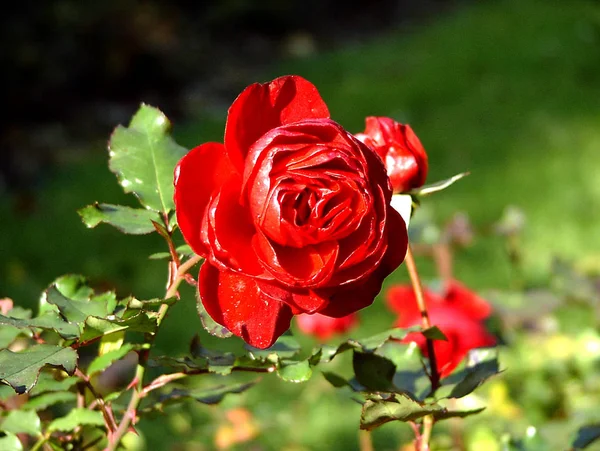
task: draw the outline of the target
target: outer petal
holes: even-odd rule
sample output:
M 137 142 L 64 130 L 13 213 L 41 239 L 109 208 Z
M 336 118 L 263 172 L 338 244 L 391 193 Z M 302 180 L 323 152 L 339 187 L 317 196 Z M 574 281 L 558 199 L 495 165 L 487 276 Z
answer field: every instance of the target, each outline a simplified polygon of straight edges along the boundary
M 253 251 L 251 244 L 253 235 L 256 233 L 247 209 L 239 204 L 239 196 L 241 180 L 239 177 L 231 177 L 213 197 L 208 207 L 201 229 L 201 238 L 210 252 L 208 256 L 213 264 L 224 269 L 229 269 L 242 272 L 249 275 L 260 276 L 264 272 Z
M 377 268 L 368 278 L 352 284 L 346 285 L 334 291 L 331 295 L 329 304 L 323 309 L 318 312 L 324 315 L 339 318 L 351 314 L 372 304 L 375 298 L 380 291 L 383 281 L 388 274 L 381 268 Z
M 201 224 L 208 204 L 213 194 L 233 175 L 239 176 L 227 156 L 223 145 L 218 143 L 207 143 L 194 148 L 181 159 L 175 169 L 174 178 L 175 191 L 174 196 L 178 224 L 186 241 L 196 253 L 204 256 L 208 255 L 208 250 L 201 241 L 200 236 Z
M 293 315 L 290 308 L 285 304 L 265 293 L 256 279 L 229 271 L 220 271 L 206 261 L 201 268 L 199 276 L 199 291 L 202 302 L 208 313 L 213 319 L 252 346 L 263 349 L 272 345 L 290 326 L 291 319 Z
M 266 132 L 279 126 L 311 118 L 329 118 L 329 111 L 314 85 L 300 76 L 284 76 L 264 84 L 254 84 L 247 87 L 236 99 L 229 110 L 225 133 L 225 145 L 232 161 L 238 168 L 242 168 L 249 147 Z

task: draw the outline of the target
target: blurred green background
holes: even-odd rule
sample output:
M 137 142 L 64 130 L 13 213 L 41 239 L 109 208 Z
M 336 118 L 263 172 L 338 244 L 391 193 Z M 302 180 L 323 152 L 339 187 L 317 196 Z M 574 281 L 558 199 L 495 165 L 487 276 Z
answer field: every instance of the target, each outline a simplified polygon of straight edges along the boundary
M 161 94 L 175 91 L 168 74 L 189 70 L 185 55 L 171 56 L 164 80 L 157 76 L 153 85 L 140 70 L 125 86 L 144 85 L 149 97 L 132 99 L 131 91 L 117 114 L 110 103 L 94 102 L 103 119 L 94 126 L 61 112 L 60 98 L 45 106 L 49 116 L 55 108 L 67 131 L 44 143 L 41 161 L 25 147 L 18 147 L 23 134 L 47 133 L 47 128 L 23 122 L 10 137 L 7 161 L 33 161 L 36 171 L 11 173 L 17 165 L 7 166 L 0 205 L 0 294 L 28 307 L 35 306 L 41 290 L 62 273 L 80 273 L 88 276 L 95 287 L 148 298 L 162 294 L 166 277 L 165 262 L 146 259 L 164 248 L 158 236 L 128 237 L 104 225 L 90 232 L 83 226 L 74 210 L 96 201 L 134 205 L 136 200 L 121 193 L 114 176 L 108 171 L 105 146 L 111 126 L 127 121 L 138 101 L 155 101 L 175 118 L 174 135 L 184 147 L 222 138 L 226 108 L 245 85 L 291 73 L 305 76 L 318 87 L 334 119 L 355 133 L 363 130 L 366 115 L 387 115 L 412 125 L 430 155 L 429 183 L 468 170 L 472 175 L 427 201 L 415 219 L 442 227 L 457 211 L 467 214 L 475 230 L 475 241 L 455 254 L 455 276 L 474 289 L 487 293 L 499 312 L 496 329 L 504 338 L 501 357 L 507 371 L 490 383 L 481 395 L 489 407 L 480 417 L 437 430 L 437 449 L 452 449 L 452 435 L 463 435 L 465 449 L 498 450 L 504 433 L 524 438 L 535 429 L 536 449 L 564 449 L 578 426 L 599 420 L 600 387 L 598 322 L 600 253 L 600 6 L 597 1 L 531 0 L 501 0 L 476 2 L 426 2 L 428 6 L 414 7 L 414 2 L 377 2 L 380 8 L 396 5 L 391 13 L 366 14 L 367 22 L 353 34 L 352 21 L 335 23 L 329 34 L 315 31 L 327 26 L 323 17 L 312 26 L 282 22 L 274 39 L 246 54 L 236 53 L 234 38 L 214 45 L 231 64 L 214 63 L 224 81 L 217 85 L 209 61 L 196 73 L 198 78 L 163 107 Z M 251 417 L 244 425 L 252 438 L 232 449 L 273 450 L 359 450 L 357 430 L 360 408 L 346 391 L 333 389 L 318 373 L 307 383 L 291 386 L 269 374 L 257 387 L 242 395 L 232 395 L 218 407 L 189 404 L 140 425 L 142 449 L 215 450 L 215 438 L 230 426 L 231 409 L 242 406 Z M 187 288 L 168 317 L 158 339 L 159 353 L 184 354 L 194 333 L 210 343 L 196 315 L 194 293 Z M 591 294 L 562 296 L 559 308 L 550 307 L 546 287 L 555 288 L 558 276 L 552 265 L 558 257 L 587 277 L 583 283 L 568 279 L 578 287 L 591 281 Z M 270 8 L 282 15 L 281 8 L 268 2 L 222 2 L 232 8 L 207 8 L 216 24 L 242 10 L 250 22 Z M 361 312 L 361 325 L 352 335 L 365 336 L 391 326 L 394 320 L 380 298 L 373 306 Z M 398 449 L 412 437 L 408 426 L 390 423 L 372 434 L 376 450 Z M 515 242 L 492 232 L 509 205 L 523 212 L 526 223 Z M 422 256 L 417 262 L 426 281 L 436 280 L 434 264 Z M 403 265 L 386 284 L 407 280 Z M 209 36 L 199 32 L 198 42 L 210 47 Z M 546 296 L 531 296 L 532 289 L 543 290 Z M 126 47 L 128 40 L 114 42 L 115 48 Z M 386 21 L 379 30 L 375 19 L 384 17 Z M 409 20 L 402 16 L 403 6 L 410 10 Z M 160 39 L 150 33 L 136 39 Z M 309 346 L 316 343 L 306 336 L 302 342 Z M 206 378 L 205 384 L 218 383 L 218 378 Z M 536 445 L 538 437 L 552 443 Z M 516 248 L 518 264 L 510 256 Z

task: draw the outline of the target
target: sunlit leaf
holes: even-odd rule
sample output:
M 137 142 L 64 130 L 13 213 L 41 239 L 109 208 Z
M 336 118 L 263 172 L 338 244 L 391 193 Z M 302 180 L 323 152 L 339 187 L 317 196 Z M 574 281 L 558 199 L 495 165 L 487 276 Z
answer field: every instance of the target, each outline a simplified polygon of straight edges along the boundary
M 136 235 L 147 234 L 155 231 L 152 221 L 159 221 L 160 218 L 157 212 L 150 210 L 139 208 L 133 208 L 120 205 L 102 204 L 96 203 L 78 210 L 77 212 L 86 226 L 90 228 L 94 228 L 101 223 L 105 223 L 111 225 L 124 233 Z
M 54 377 L 56 373 L 61 372 L 56 370 L 51 370 L 49 371 L 42 371 L 39 375 L 36 385 L 29 393 L 30 396 L 35 396 L 47 392 L 60 391 L 64 391 L 68 390 L 76 384 L 80 380 L 75 376 L 57 379 Z
M 143 205 L 151 209 L 165 214 L 174 208 L 173 199 L 173 174 L 177 162 L 186 154 L 187 150 L 177 144 L 168 133 L 171 123 L 161 111 L 148 105 L 143 104 L 133 117 L 128 127 L 119 126 L 115 130 L 110 140 L 109 147 L 110 152 L 109 167 L 117 176 L 121 185 L 125 191 L 134 193 Z
M 301 348 L 297 341 L 289 332 L 276 339 L 278 340 L 270 347 L 266 349 L 261 349 L 255 348 L 249 345 L 245 344 L 245 348 L 249 350 L 252 356 L 256 358 L 267 359 L 270 357 L 289 359 L 299 353 Z
M 360 429 L 371 430 L 384 424 L 391 421 L 414 421 L 427 415 L 444 410 L 440 405 L 422 405 L 407 397 L 401 395 L 397 395 L 392 398 L 386 399 L 368 399 L 363 405 L 361 417 Z
M 74 372 L 77 359 L 77 353 L 71 348 L 64 348 L 57 346 L 46 344 L 38 344 L 19 352 L 14 352 L 7 349 L 0 351 L 0 381 L 8 384 L 19 394 L 28 392 L 36 383 L 40 370 L 47 365 L 63 368 L 67 373 L 71 374 Z
M 451 177 L 447 179 L 430 184 L 428 184 L 413 190 L 409 194 L 421 197 L 419 196 L 426 196 L 443 190 L 447 188 L 459 180 L 469 175 L 469 172 L 464 172 Z
M 77 338 L 79 335 L 79 329 L 77 325 L 62 320 L 56 313 L 48 311 L 42 316 L 30 319 L 22 319 L 7 317 L 0 314 L 0 327 L 10 326 L 19 329 L 35 329 L 50 330 L 56 332 L 63 338 L 69 340 Z
M 87 372 L 88 376 L 92 376 L 96 373 L 102 372 L 116 361 L 122 358 L 127 354 L 134 349 L 134 344 L 126 343 L 119 348 L 108 352 L 97 357 L 92 361 L 88 367 Z
M 23 446 L 18 437 L 11 433 L 7 433 L 5 437 L 0 437 L 0 450 L 7 451 L 23 451 Z
M 11 344 L 12 344 L 17 337 L 22 334 L 31 335 L 31 331 L 28 329 L 23 329 L 2 323 L 2 315 L 0 315 L 0 323 L 3 327 L 0 327 L 0 349 L 7 348 Z M 25 320 L 31 317 L 31 311 L 18 307 L 10 309 L 7 313 L 8 317 L 20 320 Z
M 126 305 L 130 309 L 149 309 L 159 307 L 164 304 L 171 306 L 177 302 L 177 298 L 173 297 L 167 299 L 163 299 L 139 300 L 135 298 L 129 298 Z
M 41 422 L 39 417 L 35 411 L 19 410 L 11 410 L 0 425 L 0 430 L 14 434 L 27 434 L 35 437 L 41 435 Z
M 433 413 L 434 418 L 438 421 L 450 418 L 463 418 L 480 413 L 485 410 L 486 407 L 476 408 L 476 409 L 456 411 L 443 410 L 437 411 Z
M 39 411 L 44 410 L 53 405 L 65 403 L 74 403 L 76 400 L 76 393 L 65 391 L 58 391 L 56 392 L 49 392 L 30 398 L 27 403 L 22 406 L 22 409 Z
M 105 335 L 126 330 L 128 331 L 146 333 L 154 333 L 156 330 L 156 325 L 157 313 L 148 311 L 141 311 L 128 318 L 124 319 L 113 317 L 101 318 L 93 316 L 87 317 L 83 325 L 83 331 L 80 340 L 83 342 L 87 342 Z
M 312 375 L 312 370 L 308 361 L 304 360 L 298 362 L 282 363 L 277 372 L 278 376 L 285 381 L 297 383 L 302 382 L 309 380 Z
M 60 277 L 55 280 L 53 284 L 63 296 L 73 300 L 82 301 L 88 300 L 94 293 L 92 288 L 89 287 L 87 278 L 83 276 L 74 274 L 69 274 Z
M 81 323 L 83 323 L 88 316 L 92 316 L 103 317 L 108 313 L 105 305 L 95 302 L 71 299 L 66 297 L 58 290 L 56 286 L 51 286 L 47 291 L 46 298 L 48 303 L 52 304 L 57 306 L 61 314 L 67 321 L 80 324 L 80 328 L 82 327 Z
M 248 383 L 241 383 L 229 385 L 222 385 L 206 389 L 193 390 L 175 389 L 168 393 L 160 396 L 159 401 L 159 409 L 162 405 L 185 401 L 191 399 L 206 404 L 216 404 L 222 401 L 227 394 L 238 394 L 243 392 L 252 387 L 257 382 L 252 382 Z
M 48 432 L 61 431 L 70 431 L 74 429 L 78 426 L 88 425 L 91 426 L 104 426 L 104 419 L 101 412 L 84 408 L 74 408 L 65 416 L 52 421 L 47 428 Z

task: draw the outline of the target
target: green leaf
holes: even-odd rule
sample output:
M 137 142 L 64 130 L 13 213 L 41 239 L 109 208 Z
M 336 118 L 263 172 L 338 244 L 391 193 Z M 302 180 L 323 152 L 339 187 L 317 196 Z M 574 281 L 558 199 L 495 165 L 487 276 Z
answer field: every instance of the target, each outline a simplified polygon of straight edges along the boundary
M 73 300 L 82 301 L 88 300 L 94 294 L 93 289 L 89 287 L 87 278 L 83 276 L 74 274 L 69 274 L 60 277 L 55 280 L 53 284 L 63 296 Z
M 171 256 L 172 255 L 168 252 L 158 252 L 150 255 L 148 258 L 154 260 L 169 259 Z
M 23 330 L 19 328 L 5 324 L 4 324 L 0 320 L 0 324 L 4 325 L 0 328 L 0 349 L 6 348 L 13 343 L 16 338 L 20 335 L 24 333 L 31 336 L 31 331 L 27 330 Z M 15 307 L 9 310 L 10 318 L 13 318 L 21 320 L 25 320 L 31 317 L 31 311 L 19 307 Z M 0 318 L 3 316 L 0 314 Z
M 274 360 L 285 358 L 286 359 L 292 358 L 300 352 L 301 348 L 296 339 L 288 331 L 284 335 L 280 336 L 272 346 L 264 350 L 252 347 L 252 346 L 245 344 L 245 348 L 250 351 L 251 355 L 255 358 L 265 360 L 269 359 Z
M 355 351 L 353 355 L 353 368 L 355 375 L 357 381 L 369 390 L 380 391 L 390 391 L 392 384 L 392 380 L 396 371 L 396 368 L 393 362 L 386 358 L 372 353 L 366 353 Z
M 600 423 L 596 424 L 592 424 L 581 427 L 578 431 L 575 439 L 572 445 L 575 450 L 584 449 L 595 441 L 600 439 Z
M 69 340 L 77 338 L 79 335 L 79 329 L 77 325 L 67 322 L 63 320 L 53 312 L 48 311 L 40 317 L 38 317 L 31 319 L 19 319 L 0 315 L 0 326 L 11 326 L 18 329 L 29 329 L 34 328 L 53 331 L 57 333 L 63 338 Z
M 168 134 L 170 123 L 164 114 L 156 108 L 143 104 L 133 117 L 128 128 L 121 126 L 116 128 L 109 142 L 109 167 L 116 175 L 125 192 L 131 192 L 135 194 L 143 205 L 151 209 L 165 214 L 174 208 L 173 197 L 173 176 L 175 167 L 178 161 L 186 154 L 187 150 L 177 144 Z
M 27 403 L 22 406 L 21 409 L 39 411 L 44 410 L 53 405 L 64 403 L 74 403 L 76 400 L 76 393 L 65 391 L 58 391 L 56 392 L 49 392 L 30 398 Z
M 67 373 L 72 374 L 75 370 L 77 358 L 77 353 L 71 348 L 64 348 L 57 346 L 46 344 L 39 344 L 31 347 L 20 352 L 13 352 L 7 349 L 0 351 L 0 381 L 9 384 L 19 395 L 28 392 L 36 383 L 40 370 L 47 365 L 58 367 L 62 367 Z
M 126 330 L 131 332 L 154 333 L 156 330 L 157 313 L 148 311 L 139 311 L 129 318 L 123 319 L 112 316 L 107 317 L 106 319 L 92 316 L 87 317 L 83 325 L 83 331 L 80 340 L 86 342 L 93 340 L 102 336 Z
M 277 372 L 278 376 L 285 381 L 290 382 L 298 383 L 308 381 L 312 375 L 312 370 L 307 359 L 299 362 L 282 363 Z
M 7 451 L 23 451 L 23 447 L 22 444 L 17 436 L 11 433 L 7 433 L 5 437 L 0 437 L 0 450 Z
M 311 364 L 315 365 L 320 362 L 325 363 L 329 362 L 338 355 L 349 350 L 356 350 L 370 353 L 374 352 L 379 348 L 390 341 L 400 341 L 410 333 L 421 330 L 419 326 L 405 329 L 395 328 L 377 334 L 359 341 L 352 339 L 346 341 L 337 346 L 337 347 L 326 345 L 314 351 L 311 357 Z
M 70 299 L 66 297 L 53 285 L 46 292 L 46 296 L 47 302 L 57 306 L 61 314 L 67 321 L 80 324 L 80 328 L 82 328 L 82 324 L 88 316 L 104 317 L 107 313 L 106 306 L 98 302 L 94 302 Z
M 337 388 L 340 388 L 345 387 L 350 385 L 348 381 L 343 377 L 335 373 L 327 371 L 322 371 L 322 374 L 327 381 L 332 385 Z
M 98 294 L 91 297 L 90 302 L 97 303 L 101 305 L 104 311 L 110 313 L 114 312 L 118 304 L 118 300 L 114 291 L 109 291 L 102 293 Z
M 452 411 L 444 410 L 438 411 L 433 413 L 435 420 L 438 421 L 450 418 L 465 418 L 465 417 L 480 413 L 487 408 L 484 407 L 474 409 L 461 411 Z
M 154 211 L 145 209 L 128 207 L 119 205 L 103 204 L 99 204 L 96 202 L 77 211 L 85 225 L 89 228 L 94 228 L 100 223 L 105 223 L 111 225 L 126 234 L 130 234 L 137 235 L 146 234 L 156 231 L 151 221 L 159 221 L 161 217 Z
M 449 341 L 448 340 L 448 339 L 442 331 L 436 326 L 433 326 L 429 328 L 424 330 L 423 330 L 422 334 L 427 338 L 431 340 Z
M 393 377 L 393 391 L 406 394 L 410 397 L 419 401 L 423 401 L 431 391 L 431 383 L 429 377 L 425 371 L 421 356 L 420 351 L 416 343 L 402 343 L 394 341 L 390 341 L 378 349 L 375 353 L 392 361 L 396 367 L 396 371 Z
M 360 428 L 364 430 L 371 430 L 391 421 L 414 421 L 427 415 L 436 413 L 444 410 L 440 405 L 422 405 L 407 397 L 399 395 L 396 396 L 385 400 L 375 398 L 369 399 L 364 403 L 362 408 Z
M 35 396 L 47 392 L 64 391 L 68 390 L 80 380 L 76 377 L 69 377 L 58 379 L 54 379 L 57 371 L 53 370 L 48 371 L 42 371 L 39 375 L 38 380 L 34 388 L 29 392 L 30 396 Z
M 89 425 L 90 426 L 104 426 L 104 419 L 101 412 L 94 410 L 89 410 L 85 408 L 73 408 L 66 416 L 53 420 L 49 425 L 47 429 L 48 432 L 61 431 L 69 432 L 79 426 Z
M 469 175 L 469 172 L 465 172 L 456 175 L 447 179 L 423 186 L 414 190 L 410 191 L 410 194 L 418 197 L 422 196 L 426 196 L 443 190 L 447 188 L 459 180 Z
M 96 373 L 103 371 L 111 365 L 116 361 L 124 357 L 128 353 L 134 349 L 133 344 L 127 343 L 117 349 L 113 350 L 106 353 L 95 358 L 90 364 L 87 370 L 88 376 L 91 376 Z
M 489 378 L 499 373 L 499 364 L 497 358 L 497 352 L 495 348 L 481 348 L 481 349 L 470 350 L 467 364 L 464 369 L 457 372 L 442 381 L 442 385 L 437 393 L 437 397 L 461 398 L 469 394 L 482 384 Z
M 14 434 L 19 434 L 24 433 L 35 437 L 41 435 L 41 422 L 39 417 L 35 411 L 17 410 L 13 410 L 12 409 L 0 425 L 0 430 Z
M 139 300 L 133 297 L 128 299 L 127 306 L 128 309 L 149 309 L 159 307 L 164 304 L 171 306 L 177 302 L 177 298 L 173 297 L 168 299 L 159 299 L 159 298 L 148 300 Z
M 216 404 L 222 401 L 227 394 L 238 394 L 243 392 L 255 385 L 256 382 L 251 382 L 249 383 L 241 383 L 229 385 L 221 385 L 219 386 L 201 390 L 192 390 L 174 389 L 171 392 L 160 397 L 159 402 L 164 404 L 183 401 L 187 399 L 193 399 L 204 404 Z

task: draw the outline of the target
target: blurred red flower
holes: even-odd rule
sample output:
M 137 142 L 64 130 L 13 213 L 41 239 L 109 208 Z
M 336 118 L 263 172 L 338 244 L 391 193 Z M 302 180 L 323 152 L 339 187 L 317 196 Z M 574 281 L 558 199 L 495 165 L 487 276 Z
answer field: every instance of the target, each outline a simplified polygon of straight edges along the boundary
M 388 117 L 372 117 L 366 117 L 366 128 L 364 132 L 354 135 L 360 140 L 376 151 L 384 162 L 395 193 L 407 192 L 424 184 L 427 176 L 428 168 L 428 157 L 419 139 L 413 131 L 410 126 L 401 124 Z
M 496 344 L 496 338 L 485 329 L 482 321 L 492 313 L 491 307 L 487 302 L 455 280 L 451 280 L 447 283 L 443 297 L 429 290 L 424 290 L 425 298 L 431 324 L 437 326 L 447 337 L 448 341 L 434 340 L 434 349 L 439 370 L 442 378 L 448 376 L 466 356 L 469 350 L 481 347 L 492 346 Z M 421 324 L 421 315 L 417 306 L 413 288 L 408 285 L 401 285 L 390 288 L 387 293 L 387 301 L 390 308 L 399 315 L 394 326 L 404 328 Z M 427 356 L 426 338 L 420 333 L 411 333 L 402 341 L 407 342 L 416 342 L 423 353 Z
M 314 85 L 299 76 L 285 76 L 265 84 L 253 84 L 244 90 L 229 109 L 224 143 L 205 143 L 193 149 L 181 159 L 175 170 L 175 200 L 178 223 L 185 239 L 196 253 L 206 258 L 199 275 L 199 294 L 207 313 L 217 322 L 255 347 L 267 348 L 287 329 L 294 314 L 317 313 L 340 318 L 371 304 L 385 278 L 404 260 L 407 244 L 406 227 L 401 217 L 390 205 L 392 190 L 382 161 L 371 149 L 330 119 L 328 110 Z
M 296 316 L 296 321 L 299 329 L 306 334 L 315 336 L 322 341 L 326 341 L 336 334 L 340 334 L 346 332 L 358 324 L 358 317 L 356 313 L 351 314 L 340 318 L 334 318 L 316 313 L 314 314 L 304 314 Z

